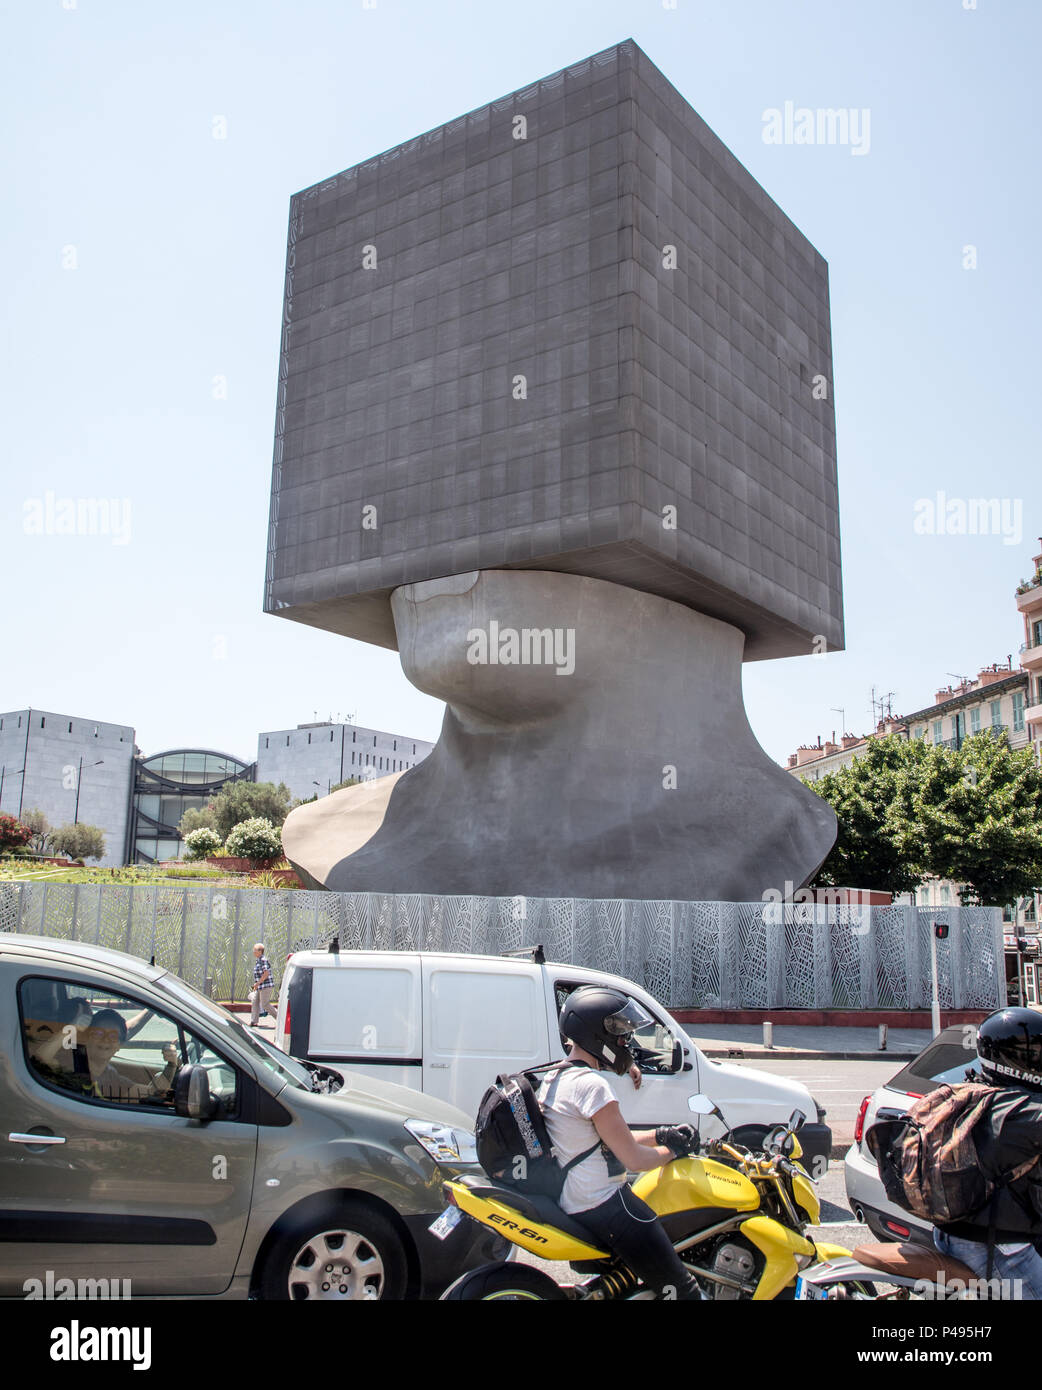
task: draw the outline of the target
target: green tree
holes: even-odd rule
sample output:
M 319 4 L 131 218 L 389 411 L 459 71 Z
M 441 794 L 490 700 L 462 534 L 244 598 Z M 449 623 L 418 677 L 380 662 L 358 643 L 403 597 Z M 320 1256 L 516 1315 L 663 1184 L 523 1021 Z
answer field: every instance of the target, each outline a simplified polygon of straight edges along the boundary
M 29 849 L 38 854 L 45 854 L 51 839 L 51 826 L 45 814 L 40 810 L 35 808 L 25 812 L 20 822 L 30 830 L 30 837 L 27 843 Z
M 806 785 L 834 808 L 839 823 L 836 843 L 815 879 L 820 886 L 846 886 L 878 890 L 897 894 L 911 892 L 927 877 L 925 836 L 917 814 L 916 796 L 931 749 L 921 740 L 906 740 L 896 735 L 870 739 L 864 752 L 849 764 Z
M 1012 749 L 1005 737 L 997 739 L 984 731 L 965 740 L 958 751 L 937 748 L 928 765 L 915 805 L 928 847 L 927 865 L 930 875 L 963 885 L 959 895 L 964 903 L 1001 905 L 1042 890 L 1042 772 L 1030 748 Z
M 258 818 L 267 819 L 273 826 L 281 827 L 289 811 L 290 793 L 285 784 L 257 783 L 246 781 L 236 781 L 224 784 L 212 804 L 214 817 L 212 826 L 225 842 L 235 826 L 246 820 Z
M 182 840 L 187 840 L 188 835 L 197 829 L 206 828 L 214 831 L 215 825 L 214 803 L 210 802 L 201 808 L 192 808 L 185 811 L 178 825 L 178 831 Z
M 105 842 L 103 830 L 99 827 L 80 822 L 72 825 L 64 825 L 53 833 L 52 842 L 55 849 L 73 859 L 85 860 L 92 858 L 100 860 L 105 855 Z
M 253 817 L 233 827 L 225 842 L 226 852 L 231 856 L 245 858 L 257 865 L 267 864 L 281 857 L 282 851 L 281 830 L 264 817 Z

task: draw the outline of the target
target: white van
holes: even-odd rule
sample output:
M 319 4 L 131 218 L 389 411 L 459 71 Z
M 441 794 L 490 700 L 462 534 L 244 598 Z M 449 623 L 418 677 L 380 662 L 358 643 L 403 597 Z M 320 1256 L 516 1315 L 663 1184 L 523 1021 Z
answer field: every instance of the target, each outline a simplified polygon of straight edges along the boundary
M 635 982 L 580 966 L 544 962 L 540 947 L 520 958 L 447 953 L 328 950 L 297 952 L 287 961 L 280 993 L 275 1042 L 292 1056 L 318 1063 L 329 1063 L 424 1092 L 475 1116 L 481 1097 L 498 1074 L 515 1072 L 565 1055 L 557 1021 L 565 997 L 579 985 L 614 987 L 639 1001 L 655 1021 L 635 1036 L 643 1051 L 641 1087 L 628 1076 L 608 1076 L 627 1122 L 636 1129 L 691 1121 L 687 1098 L 698 1091 L 711 1096 L 733 1128 L 784 1123 L 797 1108 L 807 1117 L 799 1135 L 809 1170 L 817 1177 L 826 1170 L 832 1135 L 808 1090 L 796 1081 L 706 1058 L 662 1005 Z M 723 1132 L 718 1120 L 702 1118 L 703 1138 Z

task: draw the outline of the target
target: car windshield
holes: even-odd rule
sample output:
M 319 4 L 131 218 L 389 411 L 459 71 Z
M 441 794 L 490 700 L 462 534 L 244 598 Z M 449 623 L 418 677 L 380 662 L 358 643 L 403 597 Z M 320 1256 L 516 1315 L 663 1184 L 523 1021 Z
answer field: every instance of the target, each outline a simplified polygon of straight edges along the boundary
M 911 1062 L 886 1084 L 888 1088 L 899 1092 L 925 1095 L 940 1085 L 961 1082 L 977 1060 L 975 1028 L 958 1026 L 945 1029 Z
M 308 1069 L 264 1040 L 258 1038 L 248 1030 L 229 1012 L 177 977 L 166 975 L 155 983 L 183 1001 L 187 1001 L 213 1025 L 234 1038 L 237 1044 L 249 1052 L 255 1062 L 280 1079 L 298 1089 L 312 1090 L 312 1076 Z

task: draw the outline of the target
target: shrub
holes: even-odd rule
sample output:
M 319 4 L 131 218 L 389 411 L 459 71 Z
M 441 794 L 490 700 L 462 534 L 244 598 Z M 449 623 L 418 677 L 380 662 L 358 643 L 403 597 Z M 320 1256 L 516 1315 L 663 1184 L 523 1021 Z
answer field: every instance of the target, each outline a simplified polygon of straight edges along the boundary
M 190 860 L 200 860 L 217 853 L 221 847 L 221 839 L 215 830 L 209 827 L 203 826 L 189 832 L 184 838 L 184 843 L 188 852 L 186 857 Z
M 3 813 L 0 817 L 0 848 L 18 851 L 30 840 L 32 832 L 30 828 L 22 824 L 10 815 Z
M 226 853 L 232 856 L 246 858 L 254 865 L 266 865 L 282 855 L 281 830 L 263 817 L 253 817 L 234 826 L 225 843 Z

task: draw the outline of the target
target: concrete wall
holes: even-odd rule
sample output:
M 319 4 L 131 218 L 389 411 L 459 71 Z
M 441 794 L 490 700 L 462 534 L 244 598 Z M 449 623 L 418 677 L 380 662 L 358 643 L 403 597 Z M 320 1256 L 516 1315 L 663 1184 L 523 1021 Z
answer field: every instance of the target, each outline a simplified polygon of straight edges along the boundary
M 291 203 L 264 610 L 392 648 L 397 644 L 387 599 L 396 586 L 483 568 L 522 567 L 579 573 L 670 597 L 743 629 L 748 659 L 809 653 L 816 636 L 835 650 L 843 641 L 827 267 L 819 254 L 634 43 L 625 42 L 301 192 Z M 666 507 L 675 507 L 675 530 L 663 525 Z
M 123 864 L 133 770 L 134 728 L 35 709 L 7 712 L 0 716 L 0 764 L 4 769 L 1 809 L 14 816 L 32 809 L 42 810 L 54 828 L 74 821 L 77 779 L 82 774 L 78 813 L 79 821 L 102 827 L 107 851 L 100 864 L 107 866 Z M 79 759 L 84 761 L 80 775 Z
M 303 799 L 317 794 L 325 796 L 330 786 L 352 777 L 381 777 L 414 766 L 431 752 L 433 744 L 423 740 L 348 724 L 327 723 L 260 733 L 258 740 L 256 781 L 261 782 L 286 783 L 294 799 Z

